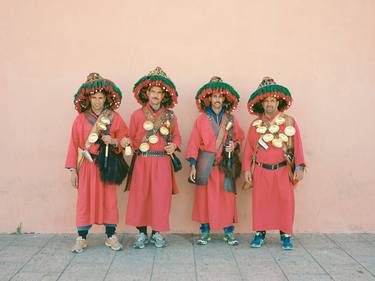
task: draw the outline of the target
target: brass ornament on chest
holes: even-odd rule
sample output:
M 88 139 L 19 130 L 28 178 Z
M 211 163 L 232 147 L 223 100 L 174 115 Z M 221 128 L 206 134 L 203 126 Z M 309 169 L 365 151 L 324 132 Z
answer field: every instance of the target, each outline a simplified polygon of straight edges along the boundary
M 100 120 L 101 122 L 102 123 L 106 125 L 109 125 L 110 123 L 110 119 L 108 117 L 104 116 L 102 116 Z
M 285 134 L 281 133 L 280 132 L 279 137 L 283 142 L 288 142 L 288 138 Z
M 271 125 L 268 129 L 269 132 L 273 134 L 277 133 L 279 130 L 279 126 L 277 125 Z
M 286 136 L 290 137 L 295 135 L 296 131 L 296 129 L 292 126 L 287 126 L 286 128 L 285 126 L 284 132 Z
M 143 123 L 143 128 L 147 131 L 149 131 L 153 129 L 154 127 L 154 126 L 153 122 L 152 122 L 148 120 Z
M 265 142 L 269 142 L 273 140 L 274 138 L 274 136 L 273 135 L 268 133 L 268 134 L 263 135 L 263 139 Z
M 267 130 L 267 127 L 263 126 L 259 127 L 257 127 L 256 132 L 260 134 L 264 134 Z
M 99 137 L 98 138 L 98 134 L 94 133 L 91 133 L 88 138 L 88 142 L 92 144 L 96 142 L 97 141 Z
M 252 123 L 252 126 L 258 127 L 262 124 L 262 120 L 260 119 L 256 120 Z
M 283 143 L 283 141 L 279 138 L 274 138 L 272 141 L 272 145 L 277 148 L 281 148 Z
M 156 135 L 150 135 L 148 139 L 149 143 L 154 144 L 156 144 L 159 140 L 158 136 Z
M 159 128 L 159 130 L 161 134 L 165 136 L 169 135 L 169 129 L 167 127 L 163 126 Z
M 145 152 L 149 151 L 150 147 L 148 143 L 144 142 L 139 145 L 139 149 L 141 152 Z
M 280 116 L 276 118 L 275 121 L 276 125 L 281 125 L 285 123 L 285 118 L 284 117 L 280 117 Z
M 106 125 L 100 122 L 98 123 L 97 124 L 97 128 L 104 131 L 105 130 L 107 129 Z
M 167 119 L 164 123 L 164 124 L 168 129 L 170 126 L 170 121 L 168 120 Z

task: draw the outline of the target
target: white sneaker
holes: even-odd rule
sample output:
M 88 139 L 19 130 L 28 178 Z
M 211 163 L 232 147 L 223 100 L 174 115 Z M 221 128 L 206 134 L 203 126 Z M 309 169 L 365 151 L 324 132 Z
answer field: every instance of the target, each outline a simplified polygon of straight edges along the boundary
M 166 241 L 162 235 L 158 232 L 154 233 L 156 234 L 153 234 L 150 240 L 151 244 L 152 243 L 158 248 L 166 247 Z
M 136 237 L 136 239 L 133 245 L 133 248 L 137 249 L 141 249 L 145 248 L 145 245 L 148 244 L 149 241 L 147 236 L 146 234 L 142 232 L 143 233 L 139 233 Z

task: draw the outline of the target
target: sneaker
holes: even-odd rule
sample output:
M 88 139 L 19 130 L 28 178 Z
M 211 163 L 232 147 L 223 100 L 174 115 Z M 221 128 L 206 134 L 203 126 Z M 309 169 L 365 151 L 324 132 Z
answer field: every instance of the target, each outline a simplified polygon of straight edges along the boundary
M 196 243 L 199 245 L 207 245 L 209 241 L 211 241 L 210 233 L 209 232 L 207 233 L 201 233 L 200 237 L 197 241 Z
M 156 246 L 158 248 L 166 247 L 166 241 L 162 235 L 158 232 L 154 233 L 151 237 L 150 242 Z
M 223 239 L 228 245 L 235 246 L 239 244 L 239 242 L 235 237 L 233 234 L 234 233 L 229 233 L 224 235 Z
M 281 245 L 282 243 L 282 249 L 287 250 L 292 250 L 294 247 L 291 241 L 291 235 L 286 234 L 282 234 L 281 236 L 280 234 Z
M 145 245 L 148 244 L 149 240 L 148 241 L 148 237 L 145 233 L 141 232 L 143 233 L 139 233 L 136 237 L 136 239 L 133 245 L 133 248 L 137 249 L 141 249 L 145 248 Z
M 76 239 L 76 241 L 74 245 L 71 250 L 74 253 L 82 253 L 84 249 L 88 246 L 87 241 L 88 240 L 84 239 L 80 236 L 79 235 Z
M 119 242 L 117 237 L 116 235 L 112 235 L 109 239 L 108 236 L 105 241 L 105 245 L 111 248 L 111 249 L 115 251 L 119 251 L 119 250 L 123 249 L 123 247 L 120 242 Z
M 251 247 L 254 248 L 260 248 L 264 242 L 265 236 L 265 234 L 261 232 L 256 232 L 256 233 L 253 239 L 250 244 Z

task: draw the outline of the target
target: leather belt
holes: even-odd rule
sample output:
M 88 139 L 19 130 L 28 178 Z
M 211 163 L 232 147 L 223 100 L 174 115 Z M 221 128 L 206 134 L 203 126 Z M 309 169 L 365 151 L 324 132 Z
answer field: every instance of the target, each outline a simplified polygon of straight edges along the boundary
M 256 162 L 257 165 L 265 169 L 272 170 L 276 170 L 287 165 L 287 161 L 284 161 L 273 165 L 267 164 Z
M 136 155 L 137 154 L 139 156 L 165 156 L 169 155 L 164 151 L 151 151 L 143 152 L 137 151 Z

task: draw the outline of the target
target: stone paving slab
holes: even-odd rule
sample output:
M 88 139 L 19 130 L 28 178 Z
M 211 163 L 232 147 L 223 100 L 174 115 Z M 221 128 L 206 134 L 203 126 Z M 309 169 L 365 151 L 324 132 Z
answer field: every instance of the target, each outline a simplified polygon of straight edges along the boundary
M 293 238 L 295 249 L 291 251 L 283 251 L 280 246 L 279 236 L 276 232 L 267 234 L 266 242 L 261 249 L 253 249 L 249 247 L 250 234 L 237 235 L 241 245 L 234 247 L 224 244 L 222 233 L 212 235 L 213 240 L 206 246 L 195 245 L 198 235 L 186 234 L 167 234 L 168 248 L 157 249 L 152 244 L 141 250 L 131 248 L 136 236 L 128 234 L 117 235 L 125 249 L 116 253 L 104 245 L 104 234 L 90 234 L 88 239 L 89 247 L 83 254 L 74 254 L 69 251 L 75 240 L 75 234 L 28 234 L 22 235 L 0 234 L 0 281 L 13 280 L 37 281 L 42 280 L 93 280 L 120 280 L 133 281 L 140 280 L 167 281 L 171 280 L 186 281 L 238 281 L 259 280 L 272 281 L 299 280 L 303 281 L 318 280 L 375 280 L 375 234 L 366 233 L 350 234 L 296 234 Z

